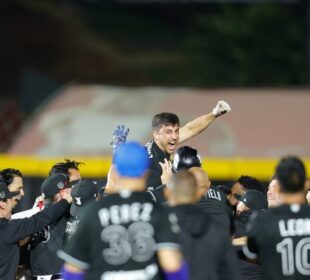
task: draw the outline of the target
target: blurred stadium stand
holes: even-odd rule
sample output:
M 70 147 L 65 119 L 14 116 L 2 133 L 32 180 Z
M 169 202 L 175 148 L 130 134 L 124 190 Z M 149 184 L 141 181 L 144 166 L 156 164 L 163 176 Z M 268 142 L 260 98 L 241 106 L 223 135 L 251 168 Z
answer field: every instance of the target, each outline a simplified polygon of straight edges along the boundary
M 21 112 L 18 110 L 16 101 L 4 99 L 0 101 L 0 151 L 5 152 L 12 143 L 23 121 L 22 118 Z

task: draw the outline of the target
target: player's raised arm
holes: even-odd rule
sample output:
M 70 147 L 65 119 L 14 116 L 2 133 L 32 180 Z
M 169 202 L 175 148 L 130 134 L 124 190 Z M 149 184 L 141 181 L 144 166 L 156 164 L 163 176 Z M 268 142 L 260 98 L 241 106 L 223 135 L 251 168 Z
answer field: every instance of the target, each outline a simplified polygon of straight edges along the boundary
M 112 135 L 112 141 L 110 144 L 112 147 L 113 154 L 114 153 L 119 150 L 120 146 L 121 146 L 126 143 L 127 137 L 129 132 L 129 128 L 126 129 L 125 125 L 117 125 L 117 126 L 115 130 Z
M 184 126 L 180 129 L 179 143 L 181 143 L 197 135 L 209 127 L 210 124 L 218 117 L 226 113 L 231 111 L 231 109 L 230 105 L 226 102 L 222 100 L 217 103 L 217 104 L 210 113 L 201 116 L 189 122 Z

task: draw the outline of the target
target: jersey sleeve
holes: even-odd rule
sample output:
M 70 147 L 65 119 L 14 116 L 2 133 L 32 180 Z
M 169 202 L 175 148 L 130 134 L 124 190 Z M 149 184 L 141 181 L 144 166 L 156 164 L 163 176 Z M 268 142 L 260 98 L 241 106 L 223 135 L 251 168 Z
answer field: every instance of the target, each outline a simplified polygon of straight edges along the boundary
M 254 212 L 251 216 L 246 228 L 247 237 L 247 244 L 243 247 L 243 251 L 246 257 L 250 259 L 256 259 L 258 256 L 258 247 L 257 242 L 259 233 L 261 232 L 260 227 L 260 216 L 258 212 Z
M 15 243 L 26 237 L 39 231 L 44 229 L 48 225 L 57 221 L 65 214 L 67 210 L 69 205 L 66 200 L 61 200 L 40 212 L 28 218 L 16 219 L 10 220 L 6 229 L 5 230 L 5 239 L 7 243 Z
M 66 262 L 74 265 L 78 267 L 83 270 L 87 270 L 90 266 L 90 252 L 91 250 L 89 241 L 93 238 L 89 235 L 93 232 L 92 227 L 93 219 L 89 219 L 91 215 L 90 211 L 92 210 L 88 208 L 83 214 L 79 223 L 77 229 L 75 233 L 66 244 L 64 248 L 58 251 L 58 256 Z
M 162 206 L 158 206 L 158 210 L 155 219 L 155 224 L 156 232 L 155 237 L 157 246 L 157 250 L 162 249 L 167 249 L 169 248 L 174 249 L 178 249 L 180 248 L 179 243 L 179 236 L 180 228 L 178 224 L 177 216 L 168 209 Z
M 164 188 L 166 188 L 166 186 L 164 185 L 162 185 L 158 187 L 153 190 L 151 190 L 147 191 L 148 195 L 152 198 L 152 200 L 158 203 L 165 203 L 166 201 L 165 197 L 164 196 Z

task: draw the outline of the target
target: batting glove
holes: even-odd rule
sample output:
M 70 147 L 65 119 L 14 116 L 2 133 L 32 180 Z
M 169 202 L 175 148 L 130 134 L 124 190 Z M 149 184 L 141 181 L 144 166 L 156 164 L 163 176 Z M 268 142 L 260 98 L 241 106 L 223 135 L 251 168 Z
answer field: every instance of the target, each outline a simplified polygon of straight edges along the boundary
M 218 101 L 217 106 L 213 108 L 212 112 L 215 117 L 218 117 L 226 113 L 226 112 L 230 112 L 231 110 L 231 109 L 230 105 L 226 102 L 222 100 L 220 101 Z
M 127 136 L 129 132 L 129 128 L 125 129 L 125 126 L 123 125 L 117 125 L 117 127 L 112 136 L 112 142 L 110 143 L 112 147 L 114 154 L 120 147 L 120 146 L 126 143 Z

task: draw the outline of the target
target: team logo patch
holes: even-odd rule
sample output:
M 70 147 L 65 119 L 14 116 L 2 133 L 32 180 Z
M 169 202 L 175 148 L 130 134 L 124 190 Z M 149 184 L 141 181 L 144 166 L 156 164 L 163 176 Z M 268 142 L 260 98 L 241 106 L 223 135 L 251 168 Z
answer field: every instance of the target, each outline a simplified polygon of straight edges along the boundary
M 50 237 L 50 226 L 47 227 L 47 228 L 42 231 L 42 237 L 41 235 L 42 241 L 43 243 L 47 243 L 49 241 Z
M 1 199 L 5 198 L 6 194 L 5 196 L 5 192 L 0 192 L 0 198 L 3 198 Z
M 64 187 L 64 183 L 61 181 L 57 183 L 57 187 L 60 189 L 63 189 Z
M 76 206 L 77 205 L 81 206 L 82 205 L 81 198 L 82 197 L 77 197 L 73 198 L 75 199 Z

